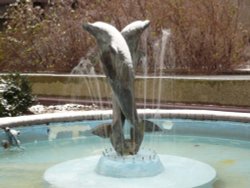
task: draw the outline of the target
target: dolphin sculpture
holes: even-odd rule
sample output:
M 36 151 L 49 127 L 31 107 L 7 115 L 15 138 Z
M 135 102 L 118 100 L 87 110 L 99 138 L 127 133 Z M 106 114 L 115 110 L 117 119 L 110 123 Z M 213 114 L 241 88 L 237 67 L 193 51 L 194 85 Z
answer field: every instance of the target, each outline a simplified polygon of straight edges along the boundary
M 103 69 L 113 93 L 112 99 L 113 109 L 113 118 L 112 125 L 108 124 L 102 125 L 96 128 L 91 132 L 102 137 L 109 137 L 116 152 L 120 155 L 133 155 L 137 153 L 143 140 L 145 125 L 150 125 L 145 127 L 155 126 L 154 124 L 145 120 L 141 120 L 138 115 L 135 104 L 134 91 L 134 66 L 137 56 L 137 50 L 140 34 L 149 26 L 149 21 L 137 21 L 126 26 L 120 33 L 116 28 L 109 24 L 103 22 L 87 23 L 83 25 L 83 28 L 95 37 L 100 50 L 100 58 L 103 65 Z M 129 121 L 132 126 L 130 129 L 130 139 L 125 139 L 123 129 L 125 118 Z M 130 55 L 132 50 L 132 56 Z

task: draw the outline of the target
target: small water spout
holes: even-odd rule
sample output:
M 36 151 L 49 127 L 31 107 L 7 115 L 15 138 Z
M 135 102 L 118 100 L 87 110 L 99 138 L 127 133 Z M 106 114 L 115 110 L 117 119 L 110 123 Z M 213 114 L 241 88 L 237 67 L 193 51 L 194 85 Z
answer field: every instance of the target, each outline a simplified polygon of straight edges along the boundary
M 100 86 L 98 78 L 96 73 L 94 67 L 89 58 L 82 57 L 80 60 L 79 64 L 72 69 L 71 74 L 83 75 L 87 75 L 89 76 L 84 76 L 84 81 L 87 88 L 88 93 L 89 91 L 89 96 L 92 96 L 92 104 L 94 104 L 97 100 L 99 104 L 98 104 L 101 109 L 103 109 L 102 97 L 101 92 L 102 92 Z M 81 92 L 80 90 L 79 93 Z
M 77 65 L 72 69 L 70 74 L 75 75 L 95 75 L 94 67 L 93 66 L 88 58 L 82 57 Z M 86 90 L 89 94 L 89 96 L 94 96 L 94 93 L 91 82 L 89 78 L 84 76 L 84 81 L 86 88 L 85 88 Z M 74 100 L 78 95 L 79 97 L 79 93 L 82 93 L 81 88 L 75 87 L 71 88 L 73 89 L 69 89 L 75 91 L 71 95 Z M 94 103 L 94 98 L 91 98 L 92 103 Z
M 164 62 L 166 50 L 166 45 L 169 39 L 170 35 L 171 34 L 170 29 L 163 29 L 162 32 L 161 46 L 160 57 L 160 62 L 159 60 L 160 65 L 160 69 L 162 69 L 164 66 Z
M 141 41 L 141 45 L 144 53 L 142 54 L 145 54 L 141 57 L 142 69 L 143 74 L 144 78 L 144 102 L 143 100 L 144 104 L 144 109 L 146 109 L 147 103 L 147 84 L 148 68 L 148 59 L 147 55 L 148 53 L 147 46 L 149 34 L 149 30 L 145 30 L 143 34 L 142 33 Z M 145 117 L 144 118 L 145 120 Z
M 160 107 L 162 91 L 162 79 L 164 67 L 164 62 L 166 49 L 166 45 L 167 43 L 170 38 L 170 34 L 171 34 L 169 29 L 163 29 L 162 32 L 161 47 L 159 63 L 159 71 L 160 69 L 159 76 L 158 91 L 158 95 L 157 99 L 158 99 L 157 105 L 157 109 L 161 108 Z
M 71 74 L 77 74 L 84 75 L 82 74 L 94 75 L 96 74 L 94 69 L 93 65 L 92 65 L 90 60 L 86 58 L 82 57 L 79 62 L 77 66 L 76 66 L 72 69 Z

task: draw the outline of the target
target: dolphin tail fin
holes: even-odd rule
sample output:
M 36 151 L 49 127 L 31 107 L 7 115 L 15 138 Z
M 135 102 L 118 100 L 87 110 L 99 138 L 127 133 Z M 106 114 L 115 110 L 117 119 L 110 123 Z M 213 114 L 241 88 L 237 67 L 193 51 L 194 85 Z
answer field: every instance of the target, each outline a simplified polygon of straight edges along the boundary
M 147 132 L 159 132 L 163 131 L 162 128 L 153 122 L 145 119 L 143 120 L 142 121 L 144 125 L 144 131 Z
M 111 123 L 106 123 L 102 124 L 92 129 L 91 132 L 93 134 L 103 138 L 110 138 L 112 131 L 112 127 Z M 144 126 L 144 131 L 147 132 L 159 132 L 163 131 L 162 128 L 153 122 L 148 120 L 142 120 L 142 122 Z
M 112 131 L 112 127 L 110 123 L 106 123 L 102 124 L 96 127 L 91 130 L 92 134 L 99 136 L 103 138 L 109 138 L 111 135 Z

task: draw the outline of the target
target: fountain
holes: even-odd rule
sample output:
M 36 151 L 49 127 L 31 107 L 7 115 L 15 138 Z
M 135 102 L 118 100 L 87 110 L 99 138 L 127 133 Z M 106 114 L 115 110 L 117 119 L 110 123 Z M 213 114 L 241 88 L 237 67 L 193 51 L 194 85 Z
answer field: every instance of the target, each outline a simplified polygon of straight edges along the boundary
M 113 116 L 112 123 L 106 123 L 95 128 L 92 132 L 97 135 L 105 138 L 109 137 L 113 148 L 107 148 L 102 152 L 103 156 L 92 156 L 68 161 L 60 163 L 47 169 L 44 175 L 44 180 L 54 187 L 84 187 L 88 188 L 93 187 L 101 187 L 105 188 L 116 187 L 116 188 L 123 187 L 150 188 L 155 186 L 164 188 L 168 187 L 179 188 L 189 187 L 212 188 L 216 178 L 216 172 L 212 167 L 204 163 L 195 160 L 177 156 L 165 155 L 158 155 L 154 150 L 150 149 L 141 148 L 145 131 L 161 130 L 161 127 L 150 121 L 140 119 L 135 105 L 134 90 L 134 67 L 138 59 L 138 44 L 141 34 L 149 25 L 149 21 L 136 21 L 126 26 L 120 33 L 115 27 L 103 22 L 88 23 L 83 26 L 84 29 L 94 36 L 100 49 L 100 57 L 107 80 L 112 90 Z M 126 119 L 129 131 L 129 135 L 124 135 L 124 129 Z

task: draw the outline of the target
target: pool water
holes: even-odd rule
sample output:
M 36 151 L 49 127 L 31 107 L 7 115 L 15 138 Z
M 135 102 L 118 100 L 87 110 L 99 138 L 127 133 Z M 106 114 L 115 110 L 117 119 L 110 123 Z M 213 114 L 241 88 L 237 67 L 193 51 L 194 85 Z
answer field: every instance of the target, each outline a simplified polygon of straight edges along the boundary
M 90 123 L 82 122 L 75 122 L 71 124 L 60 125 L 60 124 L 49 126 L 51 132 L 47 131 L 48 126 L 35 126 L 28 128 L 21 128 L 24 137 L 31 130 L 36 135 L 40 135 L 39 140 L 33 139 L 28 142 L 25 138 L 22 145 L 25 149 L 23 152 L 15 149 L 7 150 L 0 149 L 0 188 L 20 187 L 31 188 L 35 187 L 38 188 L 50 187 L 43 181 L 43 175 L 46 169 L 56 164 L 64 161 L 96 155 L 100 155 L 105 148 L 110 148 L 111 146 L 108 139 L 104 139 L 90 135 L 86 128 L 84 133 L 82 126 L 94 126 Z M 215 188 L 250 188 L 250 141 L 231 139 L 222 139 L 214 137 L 204 137 L 185 135 L 173 135 L 166 132 L 162 133 L 147 133 L 143 142 L 142 147 L 154 149 L 159 154 L 176 155 L 201 161 L 213 166 L 216 170 L 218 175 L 218 179 L 214 185 Z M 74 130 L 81 128 L 81 133 L 77 134 L 73 134 Z M 52 134 L 54 126 L 58 135 Z M 70 126 L 75 129 L 69 134 Z M 57 128 L 64 130 L 63 135 Z M 175 122 L 175 120 L 166 120 L 169 121 Z M 67 130 L 65 133 L 65 125 Z M 101 122 L 94 122 L 95 124 Z

